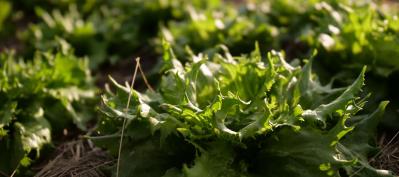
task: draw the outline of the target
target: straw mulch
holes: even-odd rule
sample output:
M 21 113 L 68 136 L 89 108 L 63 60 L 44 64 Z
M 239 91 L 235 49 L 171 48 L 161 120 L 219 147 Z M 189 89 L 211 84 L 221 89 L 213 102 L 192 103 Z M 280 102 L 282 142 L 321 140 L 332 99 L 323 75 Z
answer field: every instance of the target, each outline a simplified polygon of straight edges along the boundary
M 107 176 L 101 169 L 112 166 L 115 161 L 105 152 L 99 148 L 95 147 L 90 140 L 79 140 L 75 141 L 69 142 L 58 147 L 57 152 L 58 155 L 52 160 L 47 163 L 34 177 L 103 177 Z

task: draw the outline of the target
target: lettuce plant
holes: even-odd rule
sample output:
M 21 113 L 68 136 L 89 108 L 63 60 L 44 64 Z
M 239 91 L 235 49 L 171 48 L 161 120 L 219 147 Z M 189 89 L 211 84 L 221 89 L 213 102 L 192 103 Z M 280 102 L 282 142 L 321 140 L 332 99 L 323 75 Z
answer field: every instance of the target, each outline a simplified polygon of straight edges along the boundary
M 304 15 L 308 21 L 303 29 L 295 38 L 310 47 L 317 48 L 319 52 L 319 70 L 329 74 L 327 78 L 336 75 L 342 83 L 350 83 L 355 74 L 353 71 L 360 70 L 363 65 L 368 65 L 370 70 L 369 79 L 366 89 L 374 93 L 365 109 L 370 112 L 377 107 L 379 101 L 383 99 L 389 99 L 393 101 L 391 105 L 387 109 L 387 113 L 384 117 L 383 124 L 386 128 L 397 129 L 399 115 L 397 111 L 398 106 L 393 89 L 390 89 L 396 85 L 391 81 L 396 79 L 395 73 L 397 73 L 399 68 L 399 27 L 398 12 L 385 12 L 381 5 L 374 2 L 360 1 L 349 1 L 343 0 L 337 2 L 331 1 L 330 3 L 322 2 L 317 3 Z
M 337 3 L 331 3 L 319 2 L 311 10 L 313 13 L 308 16 L 310 20 L 306 29 L 299 35 L 299 39 L 305 42 L 310 46 L 319 48 L 321 52 L 320 57 L 323 57 L 323 62 L 329 63 L 336 62 L 337 58 L 344 64 L 359 68 L 364 64 L 370 65 L 375 73 L 386 77 L 391 72 L 399 67 L 399 52 L 398 54 L 399 45 L 398 38 L 399 40 L 397 24 L 399 24 L 397 15 L 391 15 L 380 13 L 379 11 L 381 7 L 371 2 L 371 4 L 356 4 L 347 2 Z
M 167 1 L 151 0 L 147 1 L 135 0 L 126 1 L 124 0 L 117 0 L 113 1 L 94 1 L 90 6 L 89 10 L 85 10 L 87 3 L 83 4 L 69 2 L 67 8 L 55 8 L 50 10 L 46 10 L 40 6 L 34 8 L 36 14 L 39 18 L 38 22 L 30 24 L 27 30 L 21 33 L 19 36 L 25 44 L 26 48 L 25 54 L 29 56 L 36 50 L 47 51 L 55 48 L 59 45 L 60 40 L 69 43 L 74 50 L 75 54 L 79 56 L 88 56 L 90 60 L 90 68 L 95 69 L 100 65 L 104 63 L 114 63 L 119 59 L 129 57 L 139 50 L 151 45 L 151 39 L 156 36 L 160 25 L 171 19 L 180 19 L 184 17 L 184 13 L 181 9 L 187 4 L 192 4 L 195 6 L 205 6 L 199 1 L 190 2 L 179 0 L 180 1 L 165 0 Z M 210 4 L 217 4 L 217 1 Z
M 130 90 L 129 84 L 122 86 L 111 79 L 116 89 L 103 96 L 103 117 L 99 124 L 98 133 L 103 136 L 96 138 L 98 144 L 109 149 L 112 153 L 116 154 L 123 119 L 128 120 L 122 148 L 120 175 L 127 176 L 152 177 L 156 176 L 173 177 L 182 176 L 189 177 L 252 176 L 266 176 L 279 177 L 296 176 L 300 177 L 355 176 L 362 177 L 391 176 L 388 171 L 375 169 L 368 164 L 368 157 L 376 150 L 372 144 L 376 127 L 387 103 L 383 101 L 373 114 L 359 114 L 368 97 L 361 93 L 364 82 L 365 67 L 361 72 L 355 82 L 347 87 L 333 89 L 330 84 L 322 86 L 311 70 L 313 59 L 308 60 L 302 69 L 297 60 L 288 64 L 281 53 L 273 51 L 268 53 L 266 58 L 262 58 L 258 48 L 250 54 L 234 57 L 224 48 L 225 54 L 215 54 L 211 59 L 202 54 L 191 56 L 185 66 L 176 58 L 169 46 L 165 44 L 164 69 L 161 83 L 157 91 L 140 92 L 136 90 Z M 126 109 L 127 100 L 131 91 L 130 106 Z
M 233 54 L 247 53 L 251 51 L 255 41 L 258 41 L 263 49 L 266 44 L 268 48 L 274 47 L 273 43 L 279 40 L 273 40 L 273 38 L 278 36 L 278 29 L 269 23 L 267 16 L 263 15 L 267 9 L 257 8 L 249 5 L 247 6 L 241 6 L 238 8 L 234 5 L 226 3 L 223 3 L 218 6 L 210 7 L 204 9 L 188 6 L 185 9 L 190 18 L 180 21 L 170 21 L 167 27 L 162 29 L 160 36 L 170 43 L 172 43 L 177 55 L 183 57 L 189 55 L 185 49 L 188 45 L 195 53 L 202 52 L 210 54 L 217 52 L 218 45 L 223 44 L 230 48 Z
M 81 129 L 85 129 L 88 121 L 92 118 L 94 113 L 95 91 L 88 69 L 87 60 L 78 59 L 72 55 L 59 53 L 54 55 L 49 53 L 37 53 L 32 61 L 28 62 L 15 58 L 13 53 L 2 53 L 0 56 L 0 163 L 0 171 L 4 174 L 10 175 L 15 170 L 28 165 L 34 160 L 38 158 L 43 147 L 47 145 L 51 144 L 53 134 L 58 134 L 64 129 L 66 129 L 74 124 Z
M 26 52 L 28 55 L 33 53 L 37 50 L 44 51 L 48 51 L 58 47 L 61 40 L 71 44 L 71 46 L 75 49 L 75 53 L 81 55 L 86 55 L 90 57 L 90 63 L 92 68 L 96 67 L 106 59 L 107 49 L 108 44 L 104 41 L 100 39 L 105 37 L 101 30 L 97 25 L 102 21 L 100 14 L 94 12 L 89 19 L 86 19 L 79 11 L 76 5 L 71 5 L 66 13 L 58 9 L 55 9 L 50 13 L 38 7 L 36 9 L 36 13 L 40 18 L 41 22 L 30 25 L 27 31 L 23 32 L 20 36 L 23 41 L 28 45 Z M 101 35 L 101 38 L 96 37 Z M 106 26 L 102 28 L 108 28 Z
M 190 46 L 194 52 L 204 52 L 210 54 L 214 53 L 220 48 L 216 47 L 222 43 L 227 45 L 231 50 L 233 54 L 247 53 L 255 41 L 261 41 L 261 49 L 284 49 L 289 59 L 304 57 L 310 53 L 312 49 L 317 49 L 319 53 L 316 63 L 316 70 L 320 76 L 320 80 L 326 82 L 333 77 L 337 78 L 338 84 L 349 84 L 355 79 L 358 72 L 362 69 L 363 65 L 369 65 L 369 83 L 366 88 L 374 93 L 366 109 L 370 114 L 377 106 L 379 101 L 386 99 L 395 100 L 395 89 L 388 89 L 393 85 L 391 80 L 396 80 L 399 64 L 398 11 L 390 10 L 381 4 L 370 0 L 355 1 L 343 0 L 335 1 L 329 0 L 325 1 L 317 0 L 306 1 L 300 0 L 282 0 L 260 1 L 255 0 L 237 8 L 225 5 L 214 10 L 189 9 L 192 19 L 175 22 L 171 21 L 169 26 L 164 30 L 162 37 L 173 44 L 173 48 L 178 56 L 190 55 L 185 46 Z M 398 122 L 398 103 L 394 102 L 387 110 L 388 114 L 384 117 L 384 125 L 394 129 Z M 218 24 L 222 24 L 224 28 L 218 28 Z
M 290 55 L 299 55 L 308 54 L 311 49 L 317 48 L 320 53 L 320 61 L 329 65 L 338 59 L 342 65 L 336 65 L 335 70 L 349 67 L 361 69 L 366 63 L 376 73 L 385 77 L 391 72 L 399 67 L 398 62 L 398 26 L 399 22 L 397 12 L 384 12 L 383 6 L 373 1 L 366 0 L 358 1 L 341 0 L 337 1 L 327 1 L 315 0 L 309 1 L 285 0 L 259 1 L 255 0 L 238 7 L 226 3 L 216 7 L 205 9 L 201 9 L 190 7 L 185 10 L 191 17 L 187 20 L 169 22 L 169 26 L 162 31 L 162 37 L 172 43 L 177 55 L 186 54 L 185 47 L 190 46 L 194 52 L 205 52 L 210 53 L 215 52 L 218 44 L 226 44 L 234 54 L 246 53 L 250 51 L 253 43 L 258 41 L 265 46 L 260 48 L 274 48 L 287 49 Z

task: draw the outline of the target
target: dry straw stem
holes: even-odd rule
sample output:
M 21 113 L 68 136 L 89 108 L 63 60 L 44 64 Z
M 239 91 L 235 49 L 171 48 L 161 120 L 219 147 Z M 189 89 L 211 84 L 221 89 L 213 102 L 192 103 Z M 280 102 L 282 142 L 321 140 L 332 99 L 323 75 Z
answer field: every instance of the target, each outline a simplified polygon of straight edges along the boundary
M 140 64 L 140 58 L 136 58 L 136 64 L 134 72 L 132 77 L 128 99 L 126 104 L 125 113 L 127 114 L 130 106 L 131 98 L 133 91 L 134 86 L 137 74 L 138 69 L 139 70 L 141 74 L 146 85 L 150 91 L 154 91 L 154 90 L 150 85 L 147 80 L 143 71 Z M 118 152 L 117 167 L 116 173 L 116 177 L 119 177 L 120 165 L 120 157 L 121 155 L 123 142 L 124 132 L 126 125 L 126 119 L 123 119 L 123 121 L 120 139 Z
M 131 98 L 133 91 L 133 89 L 137 73 L 139 64 L 140 58 L 137 58 L 136 61 L 136 65 L 133 76 L 131 81 L 129 93 L 128 100 L 126 106 L 125 111 L 126 115 L 128 113 L 128 109 L 130 105 Z M 121 133 L 119 144 L 118 155 L 117 163 L 116 176 L 119 177 L 120 165 L 120 160 L 122 148 L 123 143 L 124 131 L 126 124 L 126 119 L 123 119 L 123 121 Z

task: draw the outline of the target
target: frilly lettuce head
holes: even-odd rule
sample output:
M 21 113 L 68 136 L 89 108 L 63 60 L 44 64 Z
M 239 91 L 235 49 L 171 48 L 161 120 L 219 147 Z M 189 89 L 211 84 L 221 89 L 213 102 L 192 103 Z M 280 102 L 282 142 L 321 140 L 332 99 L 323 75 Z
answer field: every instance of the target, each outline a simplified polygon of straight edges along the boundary
M 210 58 L 201 54 L 191 56 L 191 62 L 184 65 L 176 59 L 170 47 L 166 43 L 162 80 L 157 91 L 140 92 L 114 82 L 115 90 L 103 96 L 102 111 L 104 115 L 97 132 L 104 136 L 96 138 L 98 143 L 116 154 L 123 120 L 127 120 L 121 158 L 121 174 L 143 177 L 157 176 L 212 177 L 255 177 L 259 176 L 280 177 L 296 176 L 301 177 L 354 176 L 363 177 L 392 176 L 389 172 L 375 169 L 368 164 L 368 158 L 371 153 L 376 151 L 372 144 L 377 123 L 387 104 L 383 101 L 375 112 L 369 115 L 358 114 L 368 98 L 361 93 L 364 82 L 365 67 L 353 84 L 342 88 L 332 88 L 332 84 L 322 85 L 311 70 L 313 59 L 309 59 L 302 68 L 297 61 L 286 62 L 282 53 L 271 51 L 264 56 L 257 47 L 251 54 L 234 57 L 224 48 L 225 54 L 217 54 Z M 131 91 L 130 107 L 126 111 L 126 104 Z

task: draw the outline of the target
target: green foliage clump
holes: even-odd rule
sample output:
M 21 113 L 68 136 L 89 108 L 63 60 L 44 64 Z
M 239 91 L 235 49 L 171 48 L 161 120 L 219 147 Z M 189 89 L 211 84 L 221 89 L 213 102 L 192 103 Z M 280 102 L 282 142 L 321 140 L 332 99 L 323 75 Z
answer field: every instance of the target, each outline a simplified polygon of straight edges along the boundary
M 115 91 L 103 96 L 104 105 L 101 109 L 105 116 L 100 122 L 97 133 L 108 136 L 96 138 L 98 144 L 107 148 L 116 155 L 123 118 L 127 120 L 121 160 L 121 175 L 126 176 L 133 175 L 147 177 L 159 176 L 214 177 L 226 176 L 230 177 L 259 176 L 285 177 L 289 176 L 308 177 L 346 176 L 371 177 L 381 176 L 392 177 L 387 171 L 374 169 L 368 163 L 367 159 L 375 150 L 372 143 L 377 124 L 388 102 L 382 102 L 377 110 L 371 114 L 360 115 L 359 112 L 365 104 L 367 97 L 361 95 L 361 90 L 364 84 L 365 67 L 354 83 L 347 87 L 333 89 L 330 85 L 321 85 L 311 69 L 313 59 L 308 60 L 302 69 L 297 61 L 287 62 L 281 53 L 273 51 L 267 54 L 267 58 L 263 59 L 258 48 L 250 54 L 234 58 L 226 49 L 224 54 L 216 54 L 210 58 L 201 54 L 191 56 L 189 61 L 185 66 L 177 60 L 169 46 L 165 44 L 164 67 L 161 83 L 157 91 L 139 92 L 114 82 Z M 131 101 L 127 110 L 126 105 L 131 91 Z
M 30 54 L 37 50 L 46 51 L 56 48 L 62 40 L 69 43 L 78 56 L 88 56 L 90 60 L 90 66 L 95 69 L 101 64 L 108 62 L 113 63 L 122 58 L 126 58 L 131 56 L 140 49 L 147 49 L 152 44 L 151 39 L 156 36 L 160 25 L 171 19 L 179 19 L 183 18 L 183 13 L 181 9 L 184 5 L 189 3 L 184 1 L 162 0 L 164 1 L 154 0 L 145 1 L 137 0 L 126 1 L 124 0 L 117 0 L 113 1 L 96 1 L 89 3 L 91 8 L 85 8 L 88 4 L 71 3 L 65 8 L 56 8 L 52 10 L 46 10 L 39 6 L 34 9 L 39 19 L 38 23 L 30 24 L 27 30 L 19 36 L 25 43 L 27 48 L 25 53 Z M 191 2 L 197 6 L 204 6 L 198 1 Z
M 61 130 L 74 124 L 81 129 L 85 130 L 87 121 L 93 118 L 95 97 L 95 92 L 88 68 L 87 60 L 79 59 L 72 55 L 58 53 L 54 55 L 49 53 L 37 53 L 33 59 L 27 62 L 16 58 L 12 52 L 0 54 L 0 158 L 0 171 L 7 174 L 11 174 L 13 170 L 28 166 L 31 162 L 39 157 L 42 148 L 46 145 L 51 144 L 53 134 L 59 134 Z
M 214 52 L 219 44 L 226 44 L 234 54 L 247 53 L 255 41 L 259 41 L 265 49 L 286 49 L 289 55 L 296 57 L 306 55 L 316 47 L 320 52 L 319 59 L 327 65 L 335 64 L 335 72 L 343 68 L 360 68 L 365 64 L 369 65 L 375 73 L 386 76 L 399 67 L 399 58 L 398 13 L 394 11 L 385 13 L 382 5 L 369 0 L 357 1 L 342 0 L 336 1 L 328 1 L 314 0 L 308 1 L 286 0 L 258 1 L 254 0 L 237 7 L 224 3 L 211 9 L 185 8 L 190 16 L 188 20 L 169 22 L 169 26 L 163 30 L 161 37 L 171 42 L 178 56 L 184 56 L 186 46 L 191 47 L 194 52 L 205 52 L 210 53 Z
M 296 46 L 307 46 L 307 48 L 316 48 L 319 52 L 317 59 L 318 72 L 323 73 L 323 80 L 329 79 L 334 76 L 342 83 L 351 83 L 356 74 L 354 71 L 360 71 L 363 65 L 369 65 L 368 83 L 365 89 L 373 94 L 365 108 L 366 111 L 371 112 L 377 107 L 379 100 L 388 99 L 393 102 L 387 109 L 387 113 L 384 117 L 383 124 L 386 128 L 397 129 L 399 115 L 397 111 L 398 103 L 395 98 L 396 94 L 395 88 L 399 66 L 399 28 L 398 11 L 390 11 L 385 9 L 383 5 L 373 1 L 353 1 L 341 0 L 339 1 L 316 2 L 304 11 L 296 11 L 291 13 L 301 17 L 298 23 L 291 24 L 286 28 L 294 29 L 301 25 L 300 30 L 292 30 L 286 38 L 293 39 L 297 42 Z
M 311 9 L 309 9 L 308 21 L 306 27 L 297 38 L 311 47 L 317 48 L 321 51 L 320 56 L 327 65 L 337 62 L 337 59 L 343 64 L 335 69 L 342 67 L 355 67 L 359 68 L 365 64 L 370 65 L 375 73 L 385 76 L 389 75 L 392 71 L 399 68 L 399 38 L 397 25 L 399 24 L 398 16 L 385 14 L 379 12 L 379 6 L 373 3 L 362 4 L 340 3 L 330 3 L 320 2 Z
M 160 38 L 163 38 L 171 43 L 177 55 L 183 58 L 189 55 L 186 51 L 185 47 L 190 47 L 195 53 L 202 52 L 209 54 L 216 53 L 219 45 L 222 44 L 230 48 L 231 52 L 234 54 L 247 53 L 251 51 L 255 41 L 258 41 L 262 45 L 261 48 L 270 48 L 277 47 L 277 40 L 273 39 L 278 37 L 278 29 L 269 23 L 269 19 L 265 14 L 267 10 L 264 5 L 263 7 L 255 7 L 250 4 L 246 6 L 240 6 L 239 8 L 234 5 L 226 3 L 222 3 L 218 6 L 214 6 L 210 8 L 203 9 L 191 6 L 184 7 L 189 17 L 188 19 L 180 21 L 170 21 L 167 26 L 161 30 Z
M 384 119 L 384 124 L 392 128 L 398 125 L 399 115 L 396 110 L 398 103 L 394 101 L 396 96 L 392 82 L 396 80 L 399 67 L 399 26 L 398 11 L 393 10 L 396 6 L 390 8 L 383 4 L 369 0 L 354 1 L 346 0 L 332 1 L 312 0 L 308 1 L 302 0 L 282 0 L 260 1 L 254 0 L 242 5 L 232 6 L 224 4 L 213 9 L 202 9 L 188 8 L 189 14 L 193 14 L 191 18 L 187 20 L 169 22 L 169 26 L 162 30 L 161 37 L 172 43 L 177 55 L 181 58 L 190 55 L 190 51 L 185 48 L 190 47 L 194 53 L 201 52 L 209 54 L 215 53 L 220 49 L 218 45 L 223 44 L 227 45 L 235 55 L 248 52 L 254 42 L 260 41 L 261 49 L 283 49 L 289 59 L 306 57 L 314 48 L 319 51 L 315 65 L 320 78 L 323 83 L 327 82 L 333 77 L 337 79 L 337 85 L 351 84 L 364 65 L 368 65 L 369 83 L 365 88 L 373 93 L 366 110 L 370 113 L 377 107 L 379 100 L 390 99 L 395 102 L 387 108 L 389 113 Z

